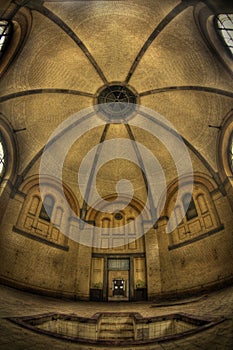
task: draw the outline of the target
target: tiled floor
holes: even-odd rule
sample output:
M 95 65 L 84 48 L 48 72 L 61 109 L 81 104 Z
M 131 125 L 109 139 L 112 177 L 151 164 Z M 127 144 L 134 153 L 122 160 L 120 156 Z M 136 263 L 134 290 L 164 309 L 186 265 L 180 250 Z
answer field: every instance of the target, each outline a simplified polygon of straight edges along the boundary
M 74 313 L 83 316 L 91 316 L 97 312 L 109 311 L 116 312 L 123 312 L 132 311 L 141 313 L 144 317 L 164 314 L 176 312 L 184 312 L 201 316 L 223 316 L 227 319 L 222 323 L 206 331 L 200 332 L 193 336 L 188 336 L 180 340 L 165 342 L 144 347 L 140 346 L 136 347 L 121 347 L 121 349 L 126 349 L 131 350 L 136 349 L 140 350 L 145 349 L 152 350 L 178 350 L 182 349 L 187 350 L 203 349 L 208 350 L 233 350 L 233 287 L 218 291 L 198 301 L 186 304 L 166 307 L 151 307 L 152 303 L 148 302 L 144 303 L 139 302 L 135 303 L 117 302 L 106 303 L 84 302 L 78 302 L 49 298 L 23 292 L 0 285 L 0 350 L 26 350 L 31 349 L 35 350 L 72 349 L 85 349 L 89 350 L 100 349 L 106 349 L 102 347 L 96 347 L 92 345 L 82 345 L 35 333 L 14 324 L 5 319 L 7 317 L 32 315 L 51 312 Z

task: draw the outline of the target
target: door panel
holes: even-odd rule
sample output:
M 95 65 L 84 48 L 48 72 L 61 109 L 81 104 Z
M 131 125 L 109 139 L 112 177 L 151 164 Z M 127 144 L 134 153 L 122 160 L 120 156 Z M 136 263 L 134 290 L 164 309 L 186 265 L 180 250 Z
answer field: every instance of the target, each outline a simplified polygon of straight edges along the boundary
M 115 298 L 123 298 L 127 300 L 129 297 L 129 271 L 108 271 L 108 299 Z
M 122 279 L 114 279 L 113 282 L 113 296 L 125 296 L 125 281 Z

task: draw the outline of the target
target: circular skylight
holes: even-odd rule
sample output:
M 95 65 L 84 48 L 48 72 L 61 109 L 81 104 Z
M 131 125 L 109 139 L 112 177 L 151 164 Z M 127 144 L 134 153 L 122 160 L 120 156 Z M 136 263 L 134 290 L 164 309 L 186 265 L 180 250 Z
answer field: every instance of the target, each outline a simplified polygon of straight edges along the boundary
M 109 118 L 124 118 L 132 114 L 136 108 L 137 98 L 136 94 L 129 88 L 123 85 L 119 85 L 115 84 L 117 85 L 112 85 L 104 87 L 100 92 L 98 96 L 97 101 L 99 105 L 99 111 Z

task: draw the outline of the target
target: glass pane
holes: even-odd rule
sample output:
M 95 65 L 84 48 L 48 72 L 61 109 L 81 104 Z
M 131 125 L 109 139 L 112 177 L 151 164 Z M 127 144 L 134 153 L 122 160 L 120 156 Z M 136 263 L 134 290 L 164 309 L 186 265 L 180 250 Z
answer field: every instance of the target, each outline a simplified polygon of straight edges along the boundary
M 39 216 L 41 218 L 45 220 L 50 221 L 50 220 L 52 213 L 54 205 L 54 200 L 52 196 L 48 195 L 44 198 L 44 202 L 42 204 L 41 210 Z
M 233 133 L 232 133 L 229 145 L 229 161 L 231 170 L 233 173 Z
M 3 37 L 0 37 L 0 44 L 2 45 L 5 41 L 5 36 L 1 36 Z
M 46 196 L 44 200 L 44 203 L 45 207 L 49 206 L 49 207 L 53 206 L 54 202 L 54 201 L 53 197 L 49 196 Z
M 1 137 L 1 133 L 0 136 L 0 182 L 1 180 L 2 179 L 5 168 L 5 155 L 4 150 L 3 141 Z
M 219 33 L 223 40 L 226 46 L 228 47 L 232 54 L 233 54 L 233 14 L 221 14 L 216 17 L 217 19 L 217 25 L 219 32 Z
M 0 20 L 0 53 L 2 52 L 10 37 L 11 31 L 12 31 L 12 27 L 11 22 L 6 21 L 4 20 Z
M 0 158 L 3 158 L 4 155 L 3 146 L 0 138 Z
M 183 197 L 182 199 L 185 212 L 186 212 L 186 219 L 189 220 L 193 218 L 198 216 L 198 215 L 194 201 L 190 193 L 186 193 Z
M 109 259 L 108 262 L 108 270 L 129 270 L 129 259 Z

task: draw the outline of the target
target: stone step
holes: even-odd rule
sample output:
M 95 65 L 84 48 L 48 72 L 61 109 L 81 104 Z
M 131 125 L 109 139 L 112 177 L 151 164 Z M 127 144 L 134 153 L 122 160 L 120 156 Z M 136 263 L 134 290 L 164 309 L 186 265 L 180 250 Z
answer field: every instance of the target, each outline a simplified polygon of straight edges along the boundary
M 101 318 L 100 323 L 104 323 L 119 324 L 133 324 L 133 322 L 131 318 L 108 318 L 104 317 L 106 318 Z
M 129 340 L 133 340 L 134 338 L 134 323 L 131 317 L 127 316 L 111 316 L 107 315 L 102 317 L 100 322 L 99 325 L 99 339 L 104 340 L 122 340 L 120 339 L 125 340 L 125 339 Z
M 113 331 L 107 330 L 109 331 L 101 331 L 99 332 L 99 336 L 98 338 L 102 340 L 120 339 L 134 339 L 134 332 L 130 331 L 124 331 L 126 332 L 120 331 L 122 332 L 117 331 Z
M 102 331 L 115 330 L 119 332 L 120 331 L 133 331 L 134 329 L 132 325 L 124 324 L 119 325 L 119 324 L 114 325 L 106 323 L 107 324 L 104 324 L 99 327 L 100 331 Z
M 127 337 L 109 337 L 111 336 L 105 337 L 101 337 L 101 335 L 98 339 L 98 340 L 107 341 L 114 341 L 119 340 L 117 341 L 131 340 L 129 341 L 134 340 L 134 339 L 133 335 L 131 338 L 131 336 Z
M 112 321 L 110 322 L 103 321 L 99 324 L 100 326 L 105 325 L 110 325 L 115 326 L 119 325 L 120 326 L 124 326 L 128 327 L 129 326 L 133 327 L 133 323 L 131 322 L 117 322 L 119 321 L 113 322 Z

